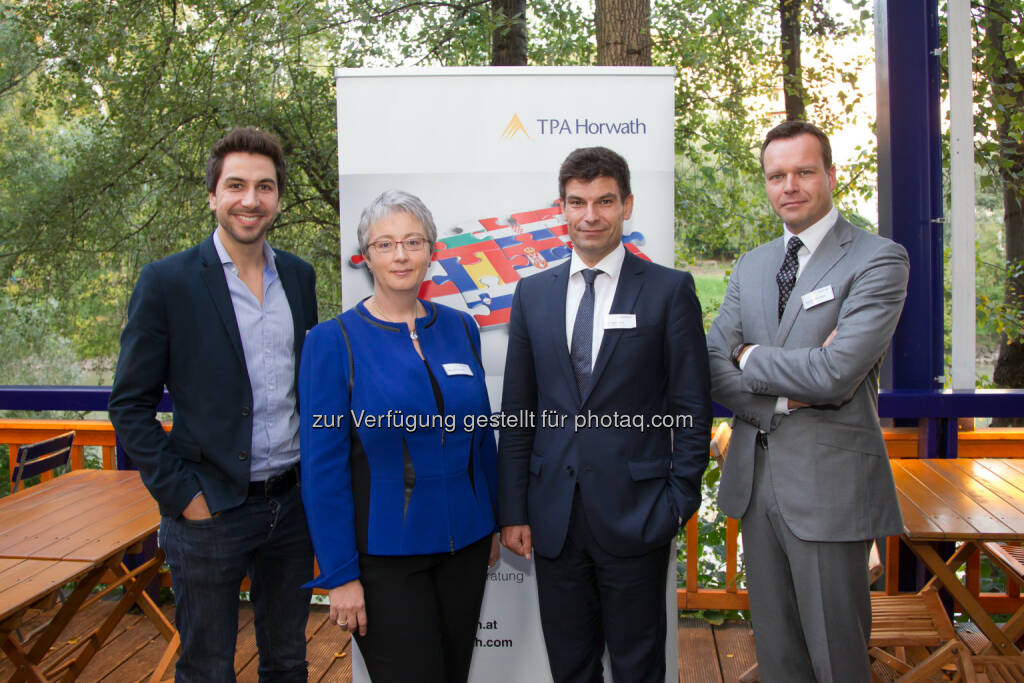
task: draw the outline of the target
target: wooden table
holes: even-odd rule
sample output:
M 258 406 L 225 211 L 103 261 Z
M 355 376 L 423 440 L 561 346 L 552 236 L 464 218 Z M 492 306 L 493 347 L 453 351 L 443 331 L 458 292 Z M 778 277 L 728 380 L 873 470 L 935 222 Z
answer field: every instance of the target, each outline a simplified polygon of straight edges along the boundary
M 1024 634 L 1024 606 L 1019 609 L 1001 629 L 954 573 L 985 541 L 1024 542 L 1024 460 L 1008 459 L 895 459 L 892 464 L 904 525 L 903 541 L 935 576 L 932 580 L 949 592 L 969 617 L 989 639 L 994 653 L 1009 655 L 1021 655 L 1014 642 Z M 959 545 L 951 558 L 943 560 L 933 545 L 938 542 L 952 542 Z
M 122 562 L 125 553 L 137 552 L 142 541 L 158 529 L 160 521 L 157 505 L 145 488 L 137 472 L 105 470 L 78 470 L 0 499 L 0 647 L 18 667 L 10 681 L 75 680 L 131 606 L 138 605 L 166 639 L 176 644 L 174 629 L 144 590 L 163 564 L 163 551 L 131 571 Z M 43 671 L 41 662 L 69 621 L 82 608 L 121 586 L 125 592 L 101 625 L 80 641 L 73 650 Z M 56 593 L 66 582 L 77 581 L 77 586 L 27 652 L 15 632 L 27 611 Z M 95 595 L 91 592 L 103 578 L 107 586 Z

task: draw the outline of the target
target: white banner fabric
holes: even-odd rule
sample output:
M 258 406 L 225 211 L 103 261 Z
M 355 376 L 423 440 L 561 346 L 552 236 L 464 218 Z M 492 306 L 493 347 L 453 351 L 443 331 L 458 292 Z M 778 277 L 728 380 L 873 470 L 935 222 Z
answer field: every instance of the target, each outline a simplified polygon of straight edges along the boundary
M 567 154 L 578 147 L 606 146 L 621 154 L 630 164 L 634 209 L 624 228 L 623 243 L 633 253 L 671 268 L 674 262 L 674 68 L 548 67 L 509 68 L 467 67 L 426 69 L 337 69 L 342 301 L 346 309 L 372 294 L 373 283 L 358 253 L 356 230 L 362 209 L 385 189 L 399 189 L 419 195 L 434 215 L 439 241 L 419 297 L 469 312 L 480 325 L 487 382 L 493 411 L 499 411 L 509 308 L 517 281 L 569 259 L 571 245 L 558 202 L 557 171 Z M 470 678 L 471 682 L 533 683 L 551 681 L 540 624 L 533 564 L 504 550 L 501 561 L 489 573 Z M 672 554 L 665 594 L 669 629 L 666 641 L 666 682 L 678 679 L 676 616 L 676 562 Z M 369 683 L 357 648 L 353 648 L 354 683 Z M 606 680 L 611 681 L 606 660 Z

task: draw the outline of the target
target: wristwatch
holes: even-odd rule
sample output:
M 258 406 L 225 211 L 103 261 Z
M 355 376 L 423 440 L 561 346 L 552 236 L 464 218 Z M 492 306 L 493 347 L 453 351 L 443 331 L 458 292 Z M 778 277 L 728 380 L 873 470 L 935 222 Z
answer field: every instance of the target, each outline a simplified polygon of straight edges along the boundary
M 741 342 L 732 350 L 730 358 L 733 364 L 737 369 L 741 369 L 740 366 L 740 358 L 744 349 L 749 345 L 744 342 Z

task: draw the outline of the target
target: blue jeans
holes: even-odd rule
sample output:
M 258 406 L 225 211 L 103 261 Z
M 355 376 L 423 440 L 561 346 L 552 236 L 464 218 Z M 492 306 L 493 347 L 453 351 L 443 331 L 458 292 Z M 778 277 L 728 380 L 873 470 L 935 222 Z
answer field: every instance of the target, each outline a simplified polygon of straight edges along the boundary
M 160 543 L 170 567 L 176 603 L 175 621 L 181 637 L 181 654 L 176 667 L 176 683 L 235 681 L 234 658 L 237 637 L 240 583 L 247 573 L 250 579 L 256 638 L 259 654 L 259 681 L 307 681 L 305 629 L 310 607 L 311 590 L 300 588 L 313 577 L 313 553 L 298 485 L 277 498 L 249 497 L 241 506 L 224 511 L 212 518 L 200 521 L 163 517 L 160 529 Z

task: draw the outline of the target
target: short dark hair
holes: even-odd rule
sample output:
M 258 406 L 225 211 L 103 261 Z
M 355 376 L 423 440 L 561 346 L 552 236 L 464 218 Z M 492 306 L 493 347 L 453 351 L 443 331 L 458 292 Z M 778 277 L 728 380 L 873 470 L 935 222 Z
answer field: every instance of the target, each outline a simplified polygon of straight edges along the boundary
M 761 169 L 764 173 L 764 163 L 765 151 L 769 143 L 774 140 L 794 138 L 804 134 L 809 134 L 817 138 L 821 146 L 823 160 L 826 170 L 833 167 L 831 147 L 828 136 L 818 127 L 808 122 L 792 120 L 781 123 L 767 133 L 761 146 L 760 157 Z
M 275 168 L 278 193 L 279 198 L 283 193 L 286 179 L 286 167 L 283 150 L 277 138 L 272 134 L 254 127 L 235 127 L 211 147 L 209 158 L 206 165 L 206 187 L 209 193 L 215 193 L 222 169 L 224 159 L 229 153 L 240 152 L 262 155 L 271 159 Z
M 560 199 L 565 199 L 565 186 L 571 180 L 576 179 L 588 182 L 597 177 L 610 177 L 616 181 L 620 192 L 620 199 L 624 199 L 631 194 L 630 179 L 630 171 L 627 163 L 621 155 L 605 147 L 577 148 L 568 155 L 561 165 L 558 178 Z

